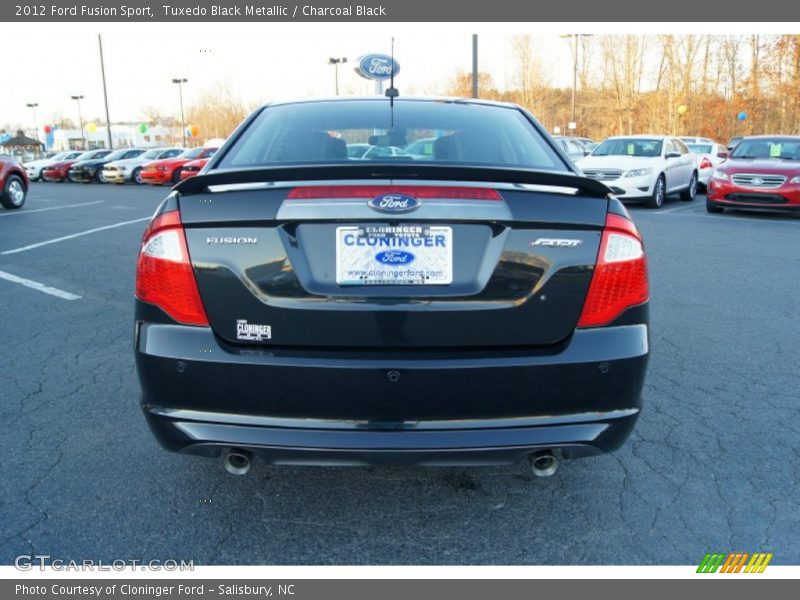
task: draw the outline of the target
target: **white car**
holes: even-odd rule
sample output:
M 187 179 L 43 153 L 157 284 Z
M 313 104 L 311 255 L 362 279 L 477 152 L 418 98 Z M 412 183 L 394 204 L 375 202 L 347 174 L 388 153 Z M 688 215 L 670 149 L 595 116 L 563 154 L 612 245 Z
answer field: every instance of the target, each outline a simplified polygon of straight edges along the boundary
M 103 178 L 109 183 L 114 183 L 123 184 L 130 181 L 140 184 L 144 183 L 139 174 L 143 165 L 156 160 L 175 157 L 186 150 L 182 148 L 172 147 L 174 148 L 157 148 L 149 150 L 133 158 L 114 161 L 107 163 L 103 169 Z
M 363 160 L 371 160 L 390 157 L 405 156 L 404 152 L 402 148 L 395 146 L 383 146 L 375 145 L 365 152 L 361 158 Z
M 702 137 L 698 137 L 690 136 L 688 137 L 680 137 L 681 142 L 682 140 L 686 145 L 698 143 L 698 144 L 703 143 L 703 144 L 708 143 L 714 143 L 713 139 Z
M 75 159 L 83 153 L 83 151 L 64 151 L 66 152 L 61 152 L 49 158 L 36 160 L 27 162 L 23 165 L 30 180 L 34 181 L 42 179 L 42 170 L 51 164 L 62 161 Z
M 347 145 L 347 150 L 348 158 L 353 159 L 361 159 L 367 151 L 369 151 L 373 146 L 369 144 L 363 143 L 355 143 Z
M 643 201 L 648 207 L 657 208 L 662 206 L 667 195 L 679 192 L 682 201 L 691 201 L 695 196 L 698 183 L 698 167 L 697 156 L 691 152 L 679 138 L 660 135 L 634 135 L 608 138 L 589 155 L 576 163 L 586 176 L 599 180 L 606 184 L 620 200 Z
M 707 142 L 686 143 L 691 152 L 697 155 L 698 159 L 698 182 L 703 189 L 707 188 L 708 183 L 715 168 L 727 160 L 729 153 L 728 149 L 723 145 L 710 140 Z

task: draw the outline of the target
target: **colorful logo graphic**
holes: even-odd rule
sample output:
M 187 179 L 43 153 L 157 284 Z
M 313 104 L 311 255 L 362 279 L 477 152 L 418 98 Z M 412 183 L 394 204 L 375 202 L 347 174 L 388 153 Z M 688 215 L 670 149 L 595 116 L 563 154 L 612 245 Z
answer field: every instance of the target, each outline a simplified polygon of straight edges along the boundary
M 704 557 L 697 569 L 696 573 L 737 573 L 741 572 L 746 573 L 763 573 L 773 556 L 773 553 L 731 553 L 727 554 L 717 553 L 707 553 Z

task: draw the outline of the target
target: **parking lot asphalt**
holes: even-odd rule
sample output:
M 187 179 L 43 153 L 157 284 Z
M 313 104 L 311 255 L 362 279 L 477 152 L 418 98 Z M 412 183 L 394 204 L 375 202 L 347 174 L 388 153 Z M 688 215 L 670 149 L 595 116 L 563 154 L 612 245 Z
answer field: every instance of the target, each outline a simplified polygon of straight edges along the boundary
M 775 564 L 800 564 L 800 369 L 800 294 L 800 217 L 738 213 L 706 215 L 702 196 L 690 204 L 672 200 L 661 211 L 631 208 L 648 246 L 651 277 L 652 352 L 642 416 L 629 442 L 616 454 L 564 463 L 555 477 L 532 480 L 525 465 L 505 468 L 330 468 L 270 467 L 257 461 L 246 478 L 227 475 L 218 461 L 166 453 L 154 441 L 140 413 L 132 347 L 134 269 L 139 240 L 147 218 L 167 192 L 166 188 L 35 183 L 22 211 L 0 211 L 0 413 L 3 456 L 0 481 L 0 563 L 9 564 L 19 554 L 47 554 L 60 559 L 185 559 L 200 564 L 698 564 L 706 552 L 773 551 Z

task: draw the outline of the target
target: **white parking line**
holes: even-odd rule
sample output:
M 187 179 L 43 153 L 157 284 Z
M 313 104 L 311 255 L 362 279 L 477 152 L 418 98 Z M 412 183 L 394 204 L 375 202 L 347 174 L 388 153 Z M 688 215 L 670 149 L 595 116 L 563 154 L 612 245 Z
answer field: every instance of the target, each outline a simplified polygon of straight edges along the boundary
M 699 205 L 693 203 L 689 203 L 688 205 L 679 206 L 664 210 L 664 209 L 656 211 L 651 214 L 655 215 L 659 215 L 668 214 L 681 211 L 686 210 L 693 208 L 697 208 Z
M 66 205 L 29 210 L 6 212 L 0 214 L 0 217 L 5 217 L 17 215 L 21 215 L 49 211 L 58 210 L 70 208 L 94 205 L 105 202 L 102 200 L 90 202 Z
M 8 255 L 22 252 L 38 248 L 43 246 L 60 242 L 91 234 L 97 232 L 107 230 L 124 226 L 145 221 L 150 220 L 150 216 L 142 218 L 113 224 L 88 230 L 33 244 L 1 252 L 0 255 Z
M 54 296 L 67 300 L 77 300 L 82 297 L 32 280 L 19 277 L 3 271 L 0 271 L 0 278 L 11 282 L 20 284 L 29 288 Z

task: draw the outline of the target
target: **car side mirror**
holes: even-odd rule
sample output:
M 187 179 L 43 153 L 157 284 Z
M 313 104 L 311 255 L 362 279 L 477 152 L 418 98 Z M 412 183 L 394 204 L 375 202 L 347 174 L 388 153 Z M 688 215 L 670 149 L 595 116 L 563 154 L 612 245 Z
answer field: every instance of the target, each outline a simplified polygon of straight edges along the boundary
M 676 158 L 680 157 L 682 155 L 678 152 L 668 152 L 667 151 L 666 156 L 667 159 Z
M 717 155 L 718 158 L 726 159 L 729 157 L 729 153 L 727 152 L 718 152 Z

